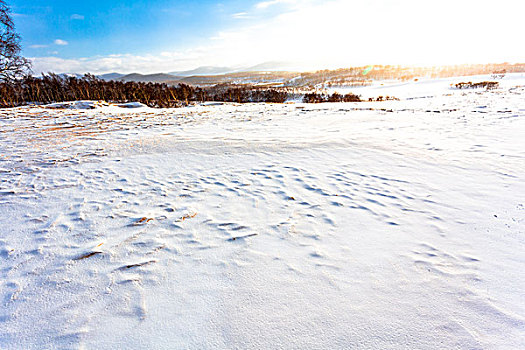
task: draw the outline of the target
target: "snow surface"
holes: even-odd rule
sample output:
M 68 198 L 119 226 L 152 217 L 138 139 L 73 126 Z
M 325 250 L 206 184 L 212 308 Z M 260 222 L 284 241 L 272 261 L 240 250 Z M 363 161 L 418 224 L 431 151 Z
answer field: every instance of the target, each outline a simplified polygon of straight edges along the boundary
M 395 80 L 387 81 L 373 81 L 371 86 L 345 87 L 334 87 L 326 89 L 331 93 L 335 92 L 342 93 L 346 93 L 351 92 L 366 98 L 382 96 L 391 96 L 403 99 L 433 97 L 438 97 L 452 92 L 456 90 L 454 85 L 461 82 L 471 82 L 496 81 L 500 83 L 500 87 L 508 89 L 518 85 L 522 85 L 525 80 L 525 73 L 509 73 L 502 79 L 495 79 L 490 75 L 481 75 L 462 77 L 455 77 L 434 79 L 426 78 L 420 78 L 416 81 L 399 81 Z
M 104 109 L 107 111 L 111 110 L 118 111 L 118 108 L 149 108 L 143 104 L 138 102 L 134 102 L 120 103 L 114 104 L 103 101 L 73 101 L 71 102 L 63 102 L 48 104 L 40 107 L 43 107 L 41 108 L 61 109 L 84 110 L 95 109 Z
M 382 102 L 310 105 L 300 104 L 222 104 L 170 110 L 139 109 L 105 106 L 93 109 L 54 109 L 37 107 L 0 110 L 0 349 L 86 348 L 91 349 L 138 348 L 165 349 L 270 348 L 361 349 L 519 349 L 525 347 L 525 104 L 525 79 L 516 79 L 498 90 L 442 90 L 442 81 L 427 82 L 425 89 L 435 88 L 432 97 Z M 421 84 L 410 84 L 415 91 Z

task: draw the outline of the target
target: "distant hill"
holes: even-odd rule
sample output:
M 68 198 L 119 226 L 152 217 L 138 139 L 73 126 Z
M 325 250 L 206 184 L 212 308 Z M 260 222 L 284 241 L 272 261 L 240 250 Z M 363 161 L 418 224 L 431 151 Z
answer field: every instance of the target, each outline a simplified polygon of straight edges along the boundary
M 269 61 L 254 66 L 240 67 L 202 66 L 191 70 L 181 71 L 176 71 L 165 73 L 146 74 L 136 73 L 124 74 L 115 72 L 97 75 L 100 79 L 108 81 L 113 80 L 139 82 L 169 83 L 175 85 L 179 83 L 196 84 L 201 84 L 205 85 L 231 82 L 233 81 L 241 83 L 248 82 L 259 82 L 261 75 L 267 72 L 280 72 L 297 71 L 292 63 L 276 61 Z M 73 73 L 71 74 L 59 74 L 64 77 L 69 76 L 82 77 L 83 75 Z M 263 81 L 269 80 L 266 77 Z
M 267 62 L 261 63 L 254 66 L 246 67 L 238 71 L 243 72 L 250 72 L 271 71 L 301 71 L 297 68 L 297 64 L 291 62 L 279 61 L 269 61 Z
M 247 71 L 245 72 L 240 72 L 218 75 L 194 75 L 167 82 L 169 85 L 176 85 L 180 83 L 196 86 L 210 86 L 218 84 L 230 84 L 243 85 L 247 84 L 256 85 L 264 85 L 268 84 L 274 86 L 283 86 L 283 83 L 298 76 L 298 73 L 282 72 L 259 72 Z
M 178 71 L 170 72 L 169 74 L 183 77 L 198 76 L 211 76 L 231 74 L 243 72 L 266 72 L 273 71 L 271 72 L 280 71 L 298 71 L 296 64 L 290 62 L 278 61 L 269 61 L 252 66 L 244 67 L 228 67 L 206 66 L 199 67 L 195 69 L 184 71 Z
M 107 81 L 112 80 L 116 80 L 126 75 L 124 74 L 119 73 L 113 72 L 115 73 L 109 73 L 97 76 L 100 78 Z
M 230 73 L 234 72 L 238 69 L 230 67 L 202 66 L 192 70 L 170 72 L 171 75 L 187 77 L 188 76 L 197 76 L 214 75 L 218 75 Z
M 126 82 L 130 81 L 135 82 L 149 82 L 162 83 L 170 81 L 178 80 L 182 77 L 164 73 L 149 74 L 145 75 L 137 73 L 132 73 L 130 74 L 124 75 L 117 79 L 118 80 Z
M 416 80 L 423 77 L 430 78 L 442 78 L 456 76 L 464 76 L 499 73 L 525 72 L 525 64 L 521 63 L 511 64 L 506 63 L 496 64 L 479 64 L 447 66 L 425 67 L 382 65 L 354 67 L 331 70 L 321 70 L 313 72 L 299 72 L 296 66 L 292 63 L 274 61 L 243 68 L 204 66 L 192 70 L 167 73 L 145 74 L 134 73 L 130 74 L 111 73 L 100 75 L 100 79 L 138 82 L 146 82 L 165 83 L 171 85 L 185 84 L 203 87 L 219 84 L 247 85 L 295 88 L 315 88 L 319 89 L 335 87 L 356 87 L 370 85 L 373 81 L 386 80 L 397 80 L 401 81 Z M 60 74 L 61 77 L 82 77 L 77 74 Z

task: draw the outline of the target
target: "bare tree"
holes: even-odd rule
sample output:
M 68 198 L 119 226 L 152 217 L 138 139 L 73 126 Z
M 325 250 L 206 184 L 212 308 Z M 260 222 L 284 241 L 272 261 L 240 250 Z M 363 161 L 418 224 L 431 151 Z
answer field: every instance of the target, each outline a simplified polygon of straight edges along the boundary
M 0 81 L 10 81 L 21 76 L 30 70 L 30 61 L 20 56 L 21 47 L 20 42 L 20 36 L 15 32 L 14 23 L 11 17 L 10 9 L 4 1 L 0 0 Z

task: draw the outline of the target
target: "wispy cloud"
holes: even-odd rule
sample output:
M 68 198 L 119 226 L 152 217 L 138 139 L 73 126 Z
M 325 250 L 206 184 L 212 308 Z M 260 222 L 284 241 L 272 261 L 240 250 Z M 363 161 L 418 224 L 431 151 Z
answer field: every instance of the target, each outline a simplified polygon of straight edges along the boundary
M 84 15 L 76 14 L 72 14 L 70 17 L 70 19 L 75 20 L 84 20 L 85 18 L 85 16 Z
M 240 19 L 244 19 L 253 18 L 246 12 L 238 12 L 240 13 L 236 13 L 232 15 L 232 18 Z
M 263 1 L 256 4 L 255 7 L 258 9 L 265 9 L 273 5 L 274 5 L 278 4 L 282 2 L 281 0 L 271 0 L 269 1 Z
M 65 46 L 69 44 L 67 41 L 60 39 L 56 39 L 54 42 L 54 44 L 61 46 Z
M 34 45 L 30 45 L 29 48 L 35 49 L 46 48 L 50 45 L 36 44 Z
M 302 6 L 308 6 L 310 2 L 311 4 L 314 0 L 268 0 L 266 1 L 262 1 L 256 4 L 255 7 L 256 9 L 261 10 L 266 9 L 275 5 L 296 5 L 298 4 Z

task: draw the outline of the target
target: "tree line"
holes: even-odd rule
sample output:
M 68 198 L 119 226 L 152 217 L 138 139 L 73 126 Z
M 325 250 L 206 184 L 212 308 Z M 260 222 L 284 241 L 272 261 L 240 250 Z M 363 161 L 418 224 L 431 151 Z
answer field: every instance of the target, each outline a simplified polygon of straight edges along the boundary
M 243 103 L 252 102 L 263 102 L 284 103 L 288 97 L 288 92 L 273 89 L 259 88 L 251 86 L 243 86 L 221 85 L 205 88 L 195 87 L 184 84 L 173 86 L 161 83 L 126 82 L 118 81 L 107 81 L 100 79 L 93 75 L 87 73 L 84 77 L 64 76 L 51 73 L 36 77 L 28 75 L 18 80 L 0 82 L 0 107 L 13 107 L 30 103 L 43 104 L 80 100 L 102 100 L 115 103 L 140 102 L 151 107 L 168 108 L 184 106 L 194 102 L 218 101 Z
M 328 94 L 312 92 L 313 93 L 307 93 L 304 95 L 303 102 L 308 103 L 314 103 L 337 102 L 361 102 L 361 98 L 357 95 L 351 93 L 343 95 L 338 93 L 334 93 L 330 95 Z
M 362 100 L 360 96 L 352 93 L 347 94 L 314 92 L 300 94 L 285 88 L 274 88 L 246 85 L 219 84 L 211 87 L 196 87 L 182 83 L 174 86 L 163 83 L 110 81 L 103 80 L 91 74 L 87 74 L 80 78 L 73 76 L 64 76 L 51 73 L 36 77 L 28 75 L 22 78 L 8 81 L 0 82 L 0 108 L 13 107 L 30 104 L 45 104 L 83 100 L 101 100 L 113 103 L 140 102 L 150 107 L 163 108 L 183 107 L 193 103 L 198 103 L 214 101 L 223 102 L 250 103 L 283 103 L 290 99 L 296 99 L 301 96 L 304 103 L 352 102 L 398 100 L 394 97 L 384 96 Z

